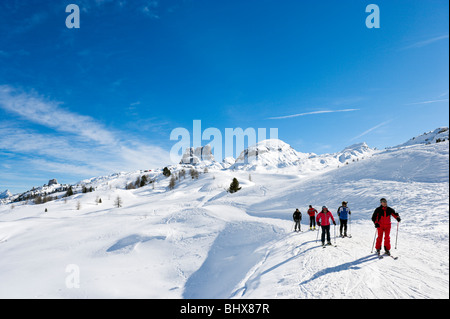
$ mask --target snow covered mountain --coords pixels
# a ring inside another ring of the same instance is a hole
[[[433,131],[428,132],[413,138],[402,144],[401,144],[394,147],[401,147],[419,144],[428,144],[437,143],[450,140],[449,139],[449,128],[447,127],[440,127],[442,128],[438,128]]]
[[[215,160],[209,145],[201,147],[186,149],[179,164],[167,166],[173,171],[178,172],[184,168],[188,170],[192,167],[200,171],[206,168],[215,170],[219,169],[271,172],[294,172],[305,174],[336,168],[342,165],[372,156],[376,152],[364,143],[352,145],[337,153],[318,155],[311,153],[304,153],[298,152],[285,142],[277,139],[263,141],[244,150],[237,159],[229,157],[225,159],[220,163]],[[161,167],[151,171],[121,172],[105,176],[89,178],[72,185],[60,184],[54,179],[43,185],[20,194],[11,195],[0,198],[0,204],[6,204],[11,202],[30,201],[41,198],[53,199],[63,197],[70,186],[77,193],[81,192],[83,187],[96,189],[117,188],[125,188],[140,178],[145,175],[148,181],[157,181],[163,177]]]
[[[88,179],[74,185],[75,195],[39,204],[24,201],[0,206],[0,298],[306,298],[393,298],[397,299],[428,298],[449,299],[449,140],[440,143],[420,144],[379,151],[372,150],[363,144],[355,145],[335,154],[318,155],[298,153],[287,144],[273,143],[248,150],[249,161],[236,166],[234,170],[201,162],[196,165],[180,164],[169,167],[172,174],[169,178],[162,174],[162,169],[121,173]],[[327,205],[334,215],[342,200],[348,201],[352,214],[348,229],[353,238],[338,238],[333,235],[338,228],[332,228],[332,240],[337,246],[323,249],[317,241],[319,232],[310,230],[306,210],[310,204],[317,208]],[[393,252],[399,259],[385,258],[380,260],[371,253],[375,229],[370,218],[381,197],[386,197],[389,203],[402,217],[397,238],[395,220],[391,233]],[[293,233],[292,212],[298,207],[303,213],[302,233]],[[237,178],[242,189],[233,194],[226,192],[233,178]],[[126,188],[144,177],[147,182],[141,187]],[[277,169],[251,169],[254,162]],[[198,179],[189,175],[190,169],[199,171]],[[82,186],[95,188],[93,192],[81,192]],[[173,175],[177,177],[174,187],[169,187]],[[44,189],[57,189],[56,183]],[[280,157],[279,147],[287,153]]]
[[[295,170],[301,173],[306,173],[314,171],[322,171],[326,169],[334,168],[372,156],[376,151],[368,147],[366,143],[361,143],[352,145],[337,153],[329,154],[317,155],[313,153],[304,153],[298,152],[286,143],[280,140],[266,140],[244,150],[236,160],[235,164],[230,167],[232,169],[238,169],[252,171],[290,171]]]
[[[4,199],[9,197],[12,196],[12,195],[9,190],[7,190],[3,192],[0,192],[0,199]]]
[[[0,204],[6,203],[10,202],[10,198],[13,196],[10,192],[9,190],[5,190],[7,191],[0,192]]]
[[[274,169],[290,167],[298,165],[300,160],[308,158],[310,155],[297,152],[289,144],[277,139],[270,139],[259,142],[255,145],[249,147],[240,153],[234,164],[229,168],[234,169],[255,170],[262,169]]]
[[[197,164],[201,162],[202,161],[214,162],[215,160],[211,150],[211,146],[210,145],[206,145],[206,146],[194,148],[187,148],[184,153],[181,160],[180,164]]]
[[[34,187],[30,190],[23,193],[11,195],[4,198],[4,203],[15,202],[28,201],[32,201],[37,198],[41,199],[42,198],[46,198],[46,201],[61,197],[68,189],[72,185],[64,184],[59,184],[55,179],[51,179],[49,183],[42,186]]]
[[[225,159],[220,163],[215,160],[209,145],[201,147],[186,149],[179,164],[170,166],[171,170],[177,171],[193,165],[197,170],[212,169],[223,169],[267,172],[309,174],[313,172],[321,172],[366,159],[380,152],[370,147],[365,143],[354,144],[337,153],[319,155],[312,153],[301,153],[292,148],[289,144],[277,139],[268,139],[260,142],[243,150],[237,159],[229,157]],[[158,168],[150,172],[146,171],[126,172],[117,173],[107,176],[96,177],[84,180],[72,185],[60,184],[55,180],[50,180],[48,184],[38,187],[34,187],[30,190],[21,194],[12,195],[5,192],[0,198],[0,204],[6,204],[12,202],[18,202],[53,195],[54,198],[61,198],[70,186],[77,192],[81,192],[83,187],[102,188],[126,188],[129,184],[134,182],[145,174],[148,180],[157,180],[161,178],[162,169]],[[406,142],[395,147],[396,148],[419,144],[429,144],[448,140],[448,128],[443,127],[413,138]]]

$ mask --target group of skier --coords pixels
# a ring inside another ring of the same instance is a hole
[[[401,220],[399,214],[393,209],[387,205],[387,200],[384,198],[380,198],[380,206],[376,208],[372,216],[372,220],[377,231],[376,233],[377,237],[375,248],[378,255],[380,255],[382,243],[384,237],[384,244],[385,254],[390,255],[391,244],[390,243],[391,216],[395,218],[399,223]],[[321,241],[323,246],[328,245],[332,245],[330,231],[331,221],[336,227],[336,222],[331,211],[328,210],[327,206],[323,206],[321,212],[319,212],[310,204],[307,212],[310,222],[310,230],[316,230],[316,223],[322,230]],[[351,235],[347,235],[348,222],[351,217],[351,212],[346,201],[343,201],[341,206],[337,209],[337,214],[339,218],[340,226],[340,237],[351,237]],[[293,217],[295,224],[294,231],[301,231],[301,226],[302,214],[298,208],[294,212]]]

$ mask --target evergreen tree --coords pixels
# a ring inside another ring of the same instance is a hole
[[[169,177],[171,174],[170,170],[166,167],[164,167],[163,171],[163,175],[167,177]]]
[[[239,188],[239,183],[237,179],[235,178],[233,178],[232,184],[231,182],[228,192],[229,191],[230,193],[234,193],[240,190],[241,188],[240,186]]]
[[[148,183],[148,179],[146,175],[143,175],[141,178],[140,185],[138,186],[142,187],[144,186]],[[169,172],[170,174],[170,171]]]
[[[72,187],[73,186],[70,186],[65,195],[65,197],[68,197],[74,195],[74,193]]]

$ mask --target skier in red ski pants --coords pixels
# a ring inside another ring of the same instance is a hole
[[[384,236],[384,247],[386,255],[390,255],[391,244],[390,243],[391,219],[392,215],[399,223],[401,220],[399,214],[396,213],[395,210],[388,206],[387,205],[387,201],[384,197],[380,201],[381,205],[377,208],[375,210],[372,216],[372,220],[377,228],[377,239],[375,248],[379,255],[381,249],[383,238]]]

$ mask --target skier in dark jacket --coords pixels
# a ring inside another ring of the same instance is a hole
[[[378,234],[375,249],[376,247],[377,254],[380,254],[383,238],[384,234],[384,247],[386,255],[390,255],[391,244],[390,243],[391,218],[392,215],[399,223],[401,220],[400,215],[396,213],[395,210],[388,206],[387,205],[387,201],[384,197],[380,201],[381,205],[376,208],[372,216],[372,220],[374,223],[378,231]]]
[[[350,214],[351,216],[351,212],[350,210],[347,206],[347,202],[345,201],[343,201],[341,206],[338,209],[337,214],[339,218],[340,222],[340,236],[343,237],[347,237],[347,224],[349,217]]]
[[[295,230],[293,231],[297,231],[297,227],[299,232],[301,229],[300,223],[302,218],[302,215],[298,208],[297,208],[295,212],[293,213],[293,217],[295,224]]]

